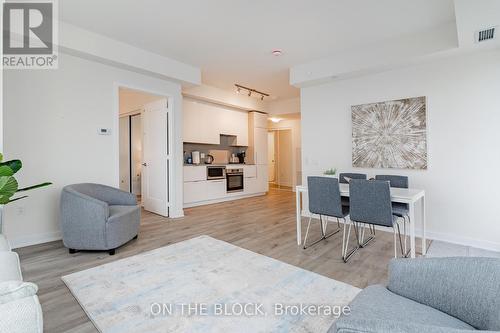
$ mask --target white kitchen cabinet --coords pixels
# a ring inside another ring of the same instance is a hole
[[[247,194],[253,194],[258,193],[263,191],[259,191],[258,181],[256,177],[247,177],[249,178],[244,178],[244,193]]]
[[[184,182],[192,182],[206,180],[207,178],[207,170],[206,166],[196,166],[192,165],[194,166],[184,166],[183,171],[183,178]]]
[[[268,179],[268,166],[266,165],[256,165],[257,177],[256,176],[257,182],[257,192],[268,192],[269,188]]]
[[[207,181],[205,197],[208,198],[205,200],[212,200],[224,198],[226,195],[226,182],[225,178],[220,180],[211,180]]]
[[[203,201],[206,200],[207,181],[205,180],[206,181],[184,182],[184,202],[185,204]]]
[[[184,204],[188,204],[213,200],[222,199],[226,197],[226,180],[225,179],[221,180],[209,180],[189,182],[184,182]]]
[[[244,174],[244,178],[256,178],[257,174],[257,170],[255,165],[245,165],[243,166]]]
[[[239,146],[248,146],[248,112],[235,110],[223,107],[215,104],[185,99],[183,101],[183,142],[210,144],[220,144],[220,134],[235,136],[236,140],[233,144]]]
[[[268,164],[268,131],[266,128],[262,128],[256,127],[254,130],[254,147],[253,145],[254,151],[254,163],[257,165]]]
[[[201,103],[189,100],[183,100],[183,141],[193,143],[216,144],[220,144],[220,133],[210,124],[215,121],[213,118],[214,114]]]

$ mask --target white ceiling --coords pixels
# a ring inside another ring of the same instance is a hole
[[[105,0],[59,0],[61,19],[74,25],[201,68],[204,83],[225,89],[233,89],[233,84],[237,83],[266,92],[278,98],[298,97],[298,89],[289,85],[288,71],[291,67],[335,54],[340,51],[355,48],[433,28],[454,20],[453,0],[311,0],[256,0],[252,1],[236,0]],[[280,57],[273,57],[270,51],[278,47],[285,53]]]

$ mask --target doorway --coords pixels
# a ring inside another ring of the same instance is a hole
[[[120,157],[120,189],[135,194],[140,202],[142,193],[141,190],[142,154],[142,112],[139,113],[127,115],[120,117],[119,122]]]
[[[120,87],[119,93],[119,185],[121,190],[134,193],[145,210],[168,217],[169,213],[169,174],[170,160],[169,119],[169,113],[168,98],[138,90]]]
[[[268,132],[268,147],[269,187],[282,190],[292,190],[293,184],[293,154],[292,129],[274,129],[269,131]]]

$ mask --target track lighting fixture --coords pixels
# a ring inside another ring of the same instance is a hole
[[[250,88],[237,84],[235,84],[237,93],[241,93],[241,89],[242,90],[248,91],[248,96],[251,97],[252,95],[252,93],[257,93],[255,94],[260,95],[260,99],[263,101],[265,97],[269,97],[270,95],[266,93],[261,92],[254,89]]]

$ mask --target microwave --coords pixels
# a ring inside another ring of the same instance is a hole
[[[207,180],[225,179],[226,177],[226,170],[225,166],[207,166]]]

